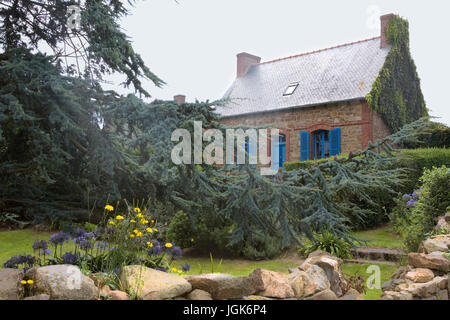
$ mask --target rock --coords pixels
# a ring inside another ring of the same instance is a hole
[[[200,289],[210,293],[214,300],[235,299],[240,299],[246,296],[252,295],[256,292],[249,277],[239,276],[234,276],[226,274],[203,274],[201,275],[191,275],[183,277],[192,285],[192,289]]]
[[[325,251],[319,250],[315,250],[317,251],[314,251],[308,255],[308,258],[312,258],[318,256],[328,256],[332,257],[333,256],[329,253]]]
[[[0,269],[0,300],[15,300],[19,299],[19,296],[21,292],[20,281],[24,278],[24,274],[23,270],[8,268]]]
[[[188,294],[187,294],[186,298],[189,300],[212,300],[211,294],[205,291],[198,289],[194,289],[193,291]]]
[[[383,284],[382,287],[382,291],[396,291],[396,288],[401,284],[405,283],[405,280],[403,279],[394,279],[389,281],[388,281]]]
[[[274,300],[274,299],[262,296],[252,295],[248,296],[247,296],[242,299],[245,300],[251,300],[255,301],[262,300]]]
[[[306,280],[304,288],[304,296],[308,296],[313,295],[318,292],[326,290],[330,288],[330,284],[326,275],[324,271],[319,267],[315,265],[311,265],[306,271]]]
[[[283,299],[288,298],[294,297],[294,292],[288,280],[288,276],[281,272],[276,272],[258,268],[253,271],[249,276],[252,282],[254,288],[258,294],[258,295],[263,296]]]
[[[404,279],[407,273],[413,269],[411,266],[403,266],[399,268],[392,274],[391,278],[394,280],[397,279]]]
[[[32,279],[34,283],[31,288],[33,295],[42,294],[48,294],[51,300],[96,300],[99,296],[99,291],[92,279],[82,274],[79,268],[73,265],[52,265],[28,269],[25,275],[28,279]]]
[[[161,300],[181,296],[192,290],[191,284],[182,277],[178,275],[164,272],[138,265],[132,265],[121,268],[120,278],[125,289],[129,292],[134,292],[138,298],[141,298],[145,300]]]
[[[47,294],[40,294],[38,295],[32,296],[24,298],[24,300],[50,300],[50,296]]]
[[[110,287],[107,285],[105,285],[101,287],[100,291],[100,295],[105,297],[109,296],[109,294],[111,291]]]
[[[327,253],[323,255],[319,255],[317,254],[324,251],[315,251],[313,256],[310,255],[305,261],[299,268],[299,269],[307,271],[310,266],[314,265],[318,266],[324,270],[330,284],[331,289],[337,296],[341,296],[347,287],[347,281],[340,267],[342,261],[340,258],[334,257]]]
[[[438,217],[438,221],[434,229],[435,231],[439,232],[443,230],[447,231],[445,232],[450,232],[450,221],[445,219],[450,219],[450,213],[446,213],[446,216],[443,217]],[[448,214],[449,216],[448,218],[447,216]]]
[[[450,245],[450,235],[439,235],[437,236],[431,237],[423,241],[423,249],[424,247],[426,253],[430,253],[438,251],[439,252],[448,252],[448,249]]]
[[[448,276],[437,276],[439,277],[435,277],[433,280],[436,284],[439,289],[444,289],[448,288]]]
[[[410,271],[406,274],[405,278],[412,281],[416,283],[424,283],[430,281],[434,278],[434,274],[430,269],[422,268],[417,268]]]
[[[88,275],[89,278],[93,280],[95,285],[99,288],[102,288],[106,282],[106,275],[102,273],[92,273]]]
[[[406,283],[399,286],[399,290],[411,293],[414,297],[422,299],[429,298],[436,295],[440,290],[444,290],[447,285],[447,277],[437,277],[432,280],[428,282],[424,283]]]
[[[434,252],[430,254],[416,253],[408,253],[408,261],[411,266],[418,268],[425,268],[447,272],[449,272],[450,260],[442,256],[442,253]]]
[[[359,293],[356,289],[352,288],[350,288],[343,296],[338,299],[339,300],[363,300],[361,293]]]
[[[449,299],[448,291],[446,290],[439,290],[437,294],[438,301],[439,300],[449,300],[448,297]]]
[[[121,301],[129,300],[129,295],[125,292],[118,290],[111,290],[108,295],[111,299],[112,300],[117,300],[115,301],[123,300]]]
[[[288,278],[290,284],[293,290],[295,299],[296,298],[300,298],[304,296],[305,290],[304,290],[307,283],[309,282],[308,279],[306,272],[298,270],[298,271],[289,275]]]
[[[391,291],[385,291],[387,292],[383,292],[381,299],[384,300],[413,300],[413,297],[411,293],[402,291],[401,292]]]
[[[450,223],[450,212],[447,212],[444,216],[445,221],[449,223]]]
[[[290,274],[295,273],[300,270],[297,268],[288,268],[288,271]]]
[[[328,289],[325,290],[317,293],[312,296],[305,298],[305,300],[337,300],[337,296],[336,295],[332,290]]]

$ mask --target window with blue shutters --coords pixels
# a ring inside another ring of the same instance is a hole
[[[304,161],[309,160],[309,132],[303,131],[301,132],[300,133],[300,161]]]
[[[341,152],[341,129],[339,128],[335,128],[330,131],[330,156],[332,156],[339,155]]]

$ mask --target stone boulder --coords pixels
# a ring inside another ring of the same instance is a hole
[[[360,292],[359,292],[355,289],[354,288],[350,288],[343,296],[338,299],[339,300],[363,300],[363,298]]]
[[[0,300],[15,300],[19,299],[19,296],[21,292],[20,281],[24,278],[24,274],[23,270],[8,268],[0,269]]]
[[[448,213],[445,214],[447,215],[440,217],[438,217],[438,221],[434,229],[434,230],[439,232],[443,230],[443,229],[450,233],[450,212]]]
[[[304,287],[304,296],[306,297],[322,291],[326,290],[330,288],[330,283],[328,279],[326,274],[323,269],[315,265],[311,265],[306,271],[306,281]]]
[[[308,277],[306,273],[306,272],[298,270],[288,275],[288,280],[293,290],[295,299],[296,298],[300,298],[304,296],[306,283],[309,283]]]
[[[138,265],[132,265],[121,268],[120,278],[125,288],[128,292],[134,292],[138,298],[146,300],[161,300],[181,296],[192,290],[191,284],[182,277],[178,275],[164,272]]]
[[[429,269],[423,268],[417,268],[410,271],[405,275],[405,279],[411,280],[412,281],[416,283],[423,283],[431,281],[434,277],[434,273]]]
[[[185,276],[184,279],[188,281],[192,285],[192,289],[199,289],[210,293],[214,300],[235,299],[240,299],[246,296],[252,295],[256,292],[254,288],[251,280],[249,277],[241,276],[234,276],[226,274],[203,274],[201,275],[193,275]]]
[[[289,282],[288,275],[281,272],[276,272],[258,268],[253,271],[249,276],[252,282],[253,287],[256,291],[258,295],[267,297],[278,298],[282,299],[294,297],[294,292]]]
[[[194,290],[186,295],[186,298],[189,300],[212,300],[211,294],[208,292],[198,289],[194,289]]]
[[[311,296],[304,299],[305,300],[337,300],[337,296],[336,295],[332,290],[328,289],[326,289]]]
[[[427,239],[422,243],[425,253],[440,252],[448,252],[450,245],[450,235],[436,235],[438,236],[434,236]]]
[[[40,295],[32,296],[24,298],[24,300],[50,300],[50,296],[47,294],[38,294]]]
[[[449,271],[450,264],[450,260],[441,255],[443,253],[434,252],[430,254],[418,253],[408,253],[408,259],[409,265],[410,265],[416,268],[426,268],[445,272]]]
[[[100,291],[102,296],[111,300],[129,300],[129,295],[125,292],[118,290],[111,290],[111,289],[108,285],[104,285],[101,289]]]
[[[51,266],[46,266],[29,269],[25,274],[26,278],[33,280],[34,282],[31,288],[32,295],[46,294],[49,295],[51,300],[94,300],[98,299],[99,295],[98,289],[95,285],[93,280],[83,274],[77,266],[69,265],[53,265]]]
[[[399,292],[395,291],[386,291],[382,293],[381,300],[413,300],[413,297],[411,293],[407,292],[402,292],[404,291]]]
[[[307,271],[311,265],[315,265],[323,269],[329,281],[331,290],[338,296],[342,296],[346,289],[348,285],[344,275],[340,267],[342,261],[340,258],[334,257],[327,253],[323,253],[323,251],[316,251],[311,254],[308,257],[304,262],[299,268],[301,270]]]

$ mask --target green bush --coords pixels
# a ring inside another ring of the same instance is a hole
[[[283,168],[287,171],[302,169],[308,169],[313,166],[317,163],[318,164],[324,163],[333,159],[335,158],[333,157],[329,157],[331,158],[325,158],[313,160],[300,161],[296,161],[284,162],[283,164]],[[346,157],[349,155],[347,154],[342,154],[337,156],[339,158]]]
[[[436,218],[446,212],[450,205],[450,171],[445,165],[438,168],[426,169],[419,180],[422,184],[422,187],[411,194],[404,194],[401,198],[396,200],[397,205],[392,212],[390,217],[395,229],[403,238],[405,248],[409,251],[416,251],[421,243],[432,231],[436,223]]]
[[[430,129],[426,133],[420,134],[418,138],[419,142],[417,143],[405,143],[404,147],[408,149],[412,149],[419,148],[425,146],[429,148],[450,148],[450,128],[444,124],[439,123],[435,122],[431,122]]]
[[[175,242],[183,248],[190,247],[194,247],[204,254],[212,253],[233,257],[243,257],[255,260],[273,258],[282,252],[281,238],[263,233],[252,234],[245,237],[243,241],[230,246],[229,244],[234,227],[230,220],[208,213],[204,213],[198,217],[193,217],[192,221],[187,214],[180,210],[172,220],[168,227],[166,235],[169,240]]]
[[[330,231],[325,231],[323,234],[317,235],[313,241],[307,240],[304,243],[304,247],[298,249],[300,255],[306,257],[311,253],[317,250],[325,251],[329,253],[334,256],[344,259],[351,258],[351,254],[350,250],[352,246],[346,241],[334,235]]]

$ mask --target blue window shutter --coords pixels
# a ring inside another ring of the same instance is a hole
[[[341,138],[341,129],[339,128],[335,128],[330,131],[330,156],[332,156],[339,155],[341,150],[340,142]]]
[[[300,161],[304,161],[309,160],[309,133],[305,131],[301,131],[300,134]]]
[[[251,160],[250,157],[254,157],[256,161],[257,145],[256,140],[249,138],[248,145],[248,150],[247,150],[249,157],[249,164],[252,164],[250,160]]]
[[[278,170],[279,168],[279,140],[274,138],[272,135],[271,140],[271,155],[272,169],[274,170]]]

